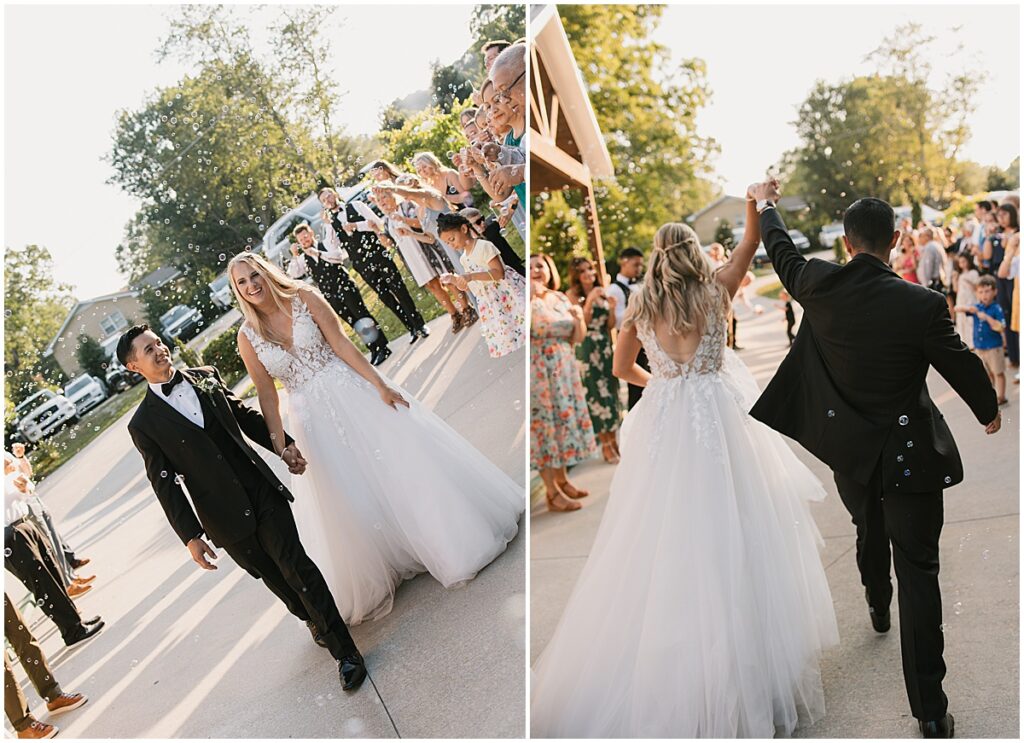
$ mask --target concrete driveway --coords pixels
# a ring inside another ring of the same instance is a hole
[[[93,559],[87,570],[98,574],[94,590],[77,601],[84,615],[102,614],[110,626],[100,636],[75,652],[66,651],[52,624],[34,609],[30,618],[63,688],[88,693],[89,704],[55,720],[66,738],[153,738],[522,737],[525,729],[525,541],[522,531],[505,553],[463,588],[446,590],[428,576],[420,576],[399,588],[391,615],[353,628],[353,635],[367,659],[371,679],[354,695],[341,692],[334,659],[311,641],[307,630],[269,591],[221,554],[218,572],[198,570],[166,522],[127,433],[127,417],[112,426],[40,486],[40,492],[78,553]],[[410,347],[407,336],[391,342],[395,353],[381,369],[436,411],[519,484],[525,481],[525,352],[491,360],[477,326],[452,337],[445,317],[431,323],[432,336]],[[17,669],[35,713],[45,720],[44,708]],[[22,585],[8,575],[7,589],[16,600],[25,594]]]

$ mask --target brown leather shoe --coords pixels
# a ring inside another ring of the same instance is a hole
[[[79,559],[76,559],[71,562],[71,567],[76,570],[83,567],[91,562],[91,558],[83,558]]]
[[[79,596],[91,590],[92,586],[73,582],[68,588],[67,591],[69,597],[74,598]]]
[[[92,583],[96,578],[95,574],[90,576],[78,576],[73,579],[73,583],[77,583],[82,585],[86,585]]]
[[[59,714],[73,710],[85,704],[89,700],[86,696],[80,693],[63,693],[55,699],[47,702],[47,708],[51,714]]]
[[[55,726],[45,723],[33,720],[29,727],[17,733],[18,739],[45,739],[52,738],[60,731]]]

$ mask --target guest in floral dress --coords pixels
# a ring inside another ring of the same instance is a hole
[[[576,500],[590,494],[570,484],[566,468],[590,457],[596,448],[591,419],[572,346],[584,338],[586,331],[582,309],[558,291],[559,279],[550,255],[536,254],[530,257],[531,321],[531,463],[540,473],[545,485],[548,510],[567,511],[581,508]]]
[[[456,213],[438,215],[438,234],[444,242],[460,253],[460,262],[465,272],[461,275],[447,274],[441,277],[442,283],[454,285],[461,291],[468,291],[476,298],[483,336],[492,357],[500,358],[522,347],[525,342],[525,302],[526,286],[524,277],[505,265],[496,246],[482,237],[466,217]]]
[[[612,464],[619,462],[619,455],[616,434],[620,421],[619,381],[612,373],[613,359],[613,347],[611,333],[615,326],[616,297],[606,292],[604,287],[597,283],[597,272],[590,260],[578,256],[571,261],[569,271],[570,287],[565,294],[573,304],[581,307],[586,325],[586,335],[576,349],[576,356],[587,398],[593,428],[601,443],[603,459]]]

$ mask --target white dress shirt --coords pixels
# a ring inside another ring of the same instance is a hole
[[[621,329],[622,322],[628,301],[628,296],[624,295],[622,288],[617,283],[611,283],[605,290],[607,294],[616,298],[615,315],[615,321],[616,329]],[[616,281],[630,287],[630,292],[632,292],[632,287],[630,283],[630,279],[619,273],[616,277]]]
[[[166,402],[179,413],[201,428],[204,428],[204,416],[197,392],[186,379],[176,385],[169,396],[163,393],[162,384],[149,384],[150,389],[159,397]]]
[[[14,482],[19,477],[23,474],[16,470],[9,473],[5,476],[5,526],[8,526],[18,520],[29,516],[29,510],[27,500],[29,496],[18,489]]]

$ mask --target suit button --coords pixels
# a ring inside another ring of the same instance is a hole
[[[944,477],[944,480],[945,484],[950,484],[952,480],[951,476],[948,476],[948,475]]]
[[[906,426],[909,422],[909,418],[905,415],[901,415],[898,420],[899,424],[902,426]]]
[[[905,477],[909,477],[911,473],[912,472],[908,469],[906,469],[903,474],[904,474]]]
[[[904,460],[904,455],[901,454],[897,456],[897,462],[898,462],[902,463]]]
[[[906,447],[908,448],[912,448],[913,446],[913,441],[907,441],[906,443]]]
[[[222,460],[223,458],[221,454],[217,454],[217,458],[218,460]]]
[[[244,516],[246,516],[247,517],[252,515],[252,513],[250,509],[246,509],[244,512]]]
[[[830,408],[827,412],[827,417],[832,418],[836,417],[835,416],[835,411],[831,409]]]

